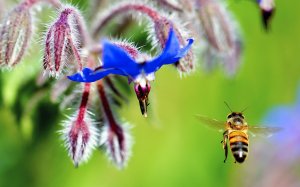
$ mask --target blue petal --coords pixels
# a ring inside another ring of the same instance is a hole
[[[282,106],[278,107],[275,107],[268,111],[264,118],[264,124],[268,125],[269,126],[279,126],[284,127],[287,123],[289,126],[294,125],[294,119],[293,117],[296,112],[293,108],[286,106]]]
[[[135,60],[130,57],[126,51],[125,51],[121,48],[109,42],[105,41],[103,43],[103,54],[102,58],[103,62],[103,67],[104,69],[108,69],[112,68],[121,70],[123,72],[129,76],[134,77],[141,73],[140,72],[139,64],[136,63]]]
[[[85,68],[82,70],[83,71],[67,77],[69,78],[69,79],[76,82],[94,82],[105,77],[106,76],[110,74],[116,74],[125,76],[124,72],[121,71],[117,69],[103,69],[95,71],[94,71],[89,68]]]
[[[188,43],[185,47],[180,49],[177,54],[174,58],[175,61],[175,58],[177,62],[178,60],[186,55],[188,51],[191,47],[192,43],[193,45],[194,40],[192,39],[188,39],[188,41],[187,39]]]
[[[180,43],[175,33],[171,27],[166,45],[162,53],[158,57],[151,60],[151,61],[139,64],[133,59],[130,56],[125,50],[109,42],[105,41],[103,43],[103,56],[102,54],[103,65],[100,70],[94,71],[88,68],[84,68],[82,72],[67,77],[71,80],[78,82],[93,82],[98,80],[110,74],[115,74],[129,77],[129,80],[133,79],[141,73],[141,72],[150,73],[157,71],[162,65],[175,63],[181,58],[185,56],[193,43],[193,39],[188,39],[188,44],[184,47],[180,49]]]
[[[168,64],[172,64],[176,62],[181,58],[185,56],[190,48],[194,40],[189,38],[188,43],[185,47],[181,48],[180,49],[180,44],[178,39],[175,33],[171,27],[169,34],[169,36],[164,49],[162,53],[157,57],[146,63],[144,69],[145,73],[151,73],[156,71],[162,66]]]

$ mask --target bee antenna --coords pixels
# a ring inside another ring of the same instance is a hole
[[[248,106],[242,110],[241,113],[242,113],[248,109],[250,107]]]
[[[230,107],[226,101],[224,101],[225,104],[231,112],[233,112]]]

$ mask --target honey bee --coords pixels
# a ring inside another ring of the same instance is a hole
[[[205,124],[217,129],[221,130],[225,128],[225,130],[223,133],[223,139],[221,142],[223,146],[225,153],[225,158],[224,163],[226,162],[228,153],[228,148],[227,141],[229,141],[230,148],[236,163],[243,163],[248,156],[249,148],[248,149],[249,144],[249,140],[248,131],[252,136],[261,135],[264,137],[268,137],[281,130],[281,128],[274,127],[248,126],[248,125],[242,112],[234,112],[230,111],[232,112],[227,116],[227,121],[225,122],[220,121],[203,116],[197,115],[197,118]],[[230,110],[229,107],[226,102],[226,104]]]

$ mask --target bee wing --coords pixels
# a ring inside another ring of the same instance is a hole
[[[223,132],[225,127],[225,123],[221,121],[219,121],[215,119],[210,118],[205,116],[200,115],[196,115],[196,118],[202,122],[204,122],[202,123],[208,127],[218,130],[219,132]]]
[[[264,137],[270,137],[274,134],[282,130],[282,128],[278,127],[271,127],[255,126],[249,126],[248,128],[249,132],[253,137],[257,136]]]

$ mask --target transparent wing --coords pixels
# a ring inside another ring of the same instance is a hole
[[[262,137],[270,137],[276,133],[284,129],[280,128],[281,127],[272,127],[256,126],[250,126],[248,127],[249,133],[249,134],[253,136],[253,137],[257,136]]]
[[[210,118],[206,116],[198,115],[196,115],[196,118],[200,121],[206,126],[210,128],[212,128],[219,131],[219,132],[223,132],[225,127],[225,122],[219,121],[215,119]]]

